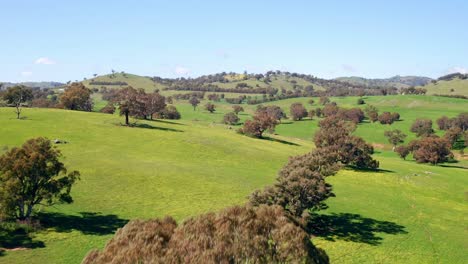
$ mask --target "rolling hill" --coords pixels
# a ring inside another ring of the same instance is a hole
[[[457,77],[452,79],[446,80],[439,80],[435,81],[423,86],[418,87],[421,88],[427,89],[427,94],[432,95],[436,94],[445,95],[459,95],[468,96],[468,79],[462,79]]]
[[[368,79],[360,77],[356,77],[342,77],[336,78],[336,80],[366,87],[378,86],[382,87],[386,87],[407,88],[413,86],[420,86],[428,84],[432,79],[427,77],[417,76],[395,76],[390,78],[378,79]]]

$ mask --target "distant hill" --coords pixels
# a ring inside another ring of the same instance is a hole
[[[468,96],[468,78],[466,78],[468,75],[465,75],[465,77],[459,76],[455,76],[452,78],[447,78],[445,75],[437,80],[435,80],[430,83],[423,86],[419,86],[418,88],[422,88],[427,89],[427,94],[432,95],[436,94],[443,95],[459,95]]]
[[[1,83],[3,84],[3,88],[6,88],[11,87],[17,85],[23,85],[28,87],[37,88],[42,88],[40,89],[49,88],[55,88],[60,87],[66,85],[63,83],[58,82],[54,82],[50,81],[52,82],[24,82],[16,83],[6,82],[4,83],[0,82]]]
[[[433,80],[431,78],[419,76],[393,76],[395,77],[380,79],[368,79],[360,77],[341,77],[334,79],[336,80],[356,85],[359,85],[367,87],[372,87],[376,86],[381,87],[386,87],[407,88],[413,86],[422,86],[428,84]]]

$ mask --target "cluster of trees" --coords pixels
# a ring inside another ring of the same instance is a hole
[[[383,112],[383,113],[379,115],[378,110],[375,106],[371,105],[368,105],[365,109],[365,113],[368,119],[373,123],[377,121],[378,121],[382,124],[391,124],[395,122],[396,121],[400,120],[400,114],[396,112],[391,113],[389,112]]]
[[[460,113],[457,117],[451,118],[444,116],[438,119],[437,122],[440,130],[446,130],[445,135],[442,137],[437,136],[432,126],[432,120],[428,119],[419,119],[415,120],[410,129],[419,138],[410,142],[407,146],[403,145],[397,147],[396,145],[403,142],[406,136],[398,130],[390,131],[386,131],[385,134],[393,145],[395,150],[401,158],[405,159],[411,153],[413,154],[413,158],[419,163],[429,163],[434,164],[446,162],[453,158],[454,156],[451,150],[455,148],[457,143],[462,139],[464,146],[468,146],[468,113]]]
[[[70,192],[73,184],[78,180],[80,175],[78,171],[74,171],[68,172],[64,164],[59,159],[61,155],[60,151],[53,147],[52,143],[48,140],[44,138],[37,138],[26,141],[21,147],[16,147],[8,151],[0,157],[0,219],[9,219],[28,220],[33,212],[34,207],[38,205],[52,205],[56,203],[69,203],[73,202]]]
[[[67,87],[64,92],[60,97],[60,101],[65,109],[83,111],[92,111],[93,105],[92,98],[91,100],[92,91],[84,86],[82,83],[73,83]]]
[[[416,88],[412,86],[411,87],[405,88],[401,88],[400,91],[401,94],[410,94],[419,95],[423,95],[427,93],[427,89],[423,88]]]

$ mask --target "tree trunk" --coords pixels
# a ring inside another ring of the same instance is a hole
[[[20,113],[21,115],[20,106],[17,105],[16,108],[17,119],[20,119]]]
[[[129,116],[128,112],[126,113],[125,114],[125,124],[128,125],[129,125]]]

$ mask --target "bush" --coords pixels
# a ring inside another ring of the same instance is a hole
[[[365,104],[365,101],[361,98],[360,98],[357,100],[357,104],[360,105],[361,105]]]
[[[160,112],[155,114],[156,118],[164,119],[168,119],[173,120],[180,119],[181,117],[180,113],[178,111],[175,106],[171,105],[169,105],[165,107],[165,109]]]
[[[239,122],[239,118],[234,112],[230,112],[230,113],[225,114],[223,120],[224,123],[227,124],[231,125],[235,125]]]
[[[212,113],[216,111],[216,106],[213,104],[209,102],[205,105],[205,110],[210,111],[208,112]]]
[[[112,114],[114,114],[116,109],[116,108],[113,103],[108,103],[105,107],[100,110],[101,113]]]

